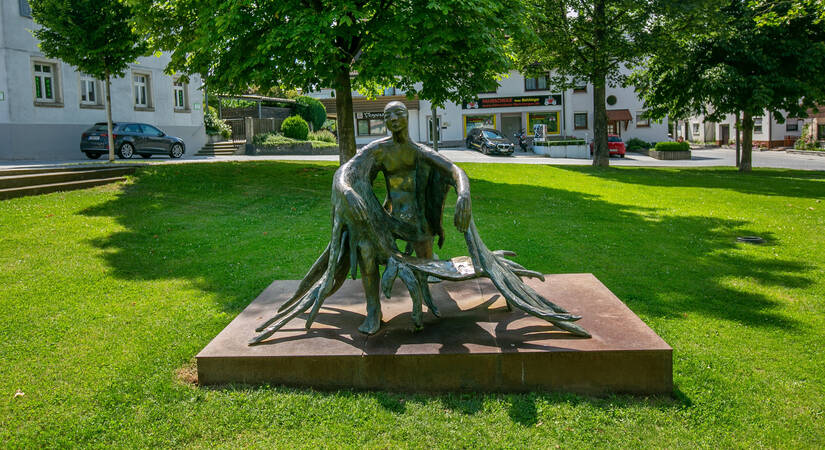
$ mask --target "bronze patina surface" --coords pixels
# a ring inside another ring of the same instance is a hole
[[[546,275],[546,283],[534,278],[526,281],[538,294],[554,299],[563,307],[583,317],[579,323],[592,333],[592,338],[578,337],[521,311],[508,311],[503,297],[490,280],[484,278],[432,285],[432,299],[443,317],[424,315],[424,329],[415,332],[410,309],[411,298],[405,284],[396,281],[390,298],[382,301],[384,325],[374,336],[358,332],[366,302],[360,281],[347,280],[319,311],[309,331],[304,328],[306,315],[301,315],[275,335],[255,347],[245,343],[254,336],[254,326],[295,291],[299,281],[275,281],[197,355],[199,383],[206,385],[228,383],[265,383],[326,389],[350,388],[401,391],[481,391],[518,392],[538,390],[562,390],[593,394],[620,392],[643,394],[669,394],[672,390],[672,349],[591,274]]]
[[[330,242],[300,283],[294,294],[280,306],[277,313],[255,329],[260,333],[249,341],[250,345],[261,343],[302,313],[309,311],[305,327],[310,328],[326,298],[338,290],[349,274],[355,278],[360,268],[366,307],[366,318],[358,329],[364,334],[374,334],[381,328],[382,314],[379,289],[389,298],[395,278],[401,278],[411,297],[412,309],[410,317],[415,328],[423,328],[423,304],[436,316],[440,315],[437,305],[433,302],[428,282],[431,276],[442,280],[459,281],[487,277],[504,297],[508,309],[515,307],[577,336],[590,337],[589,333],[575,322],[581,318],[544,297],[522,281],[521,276],[543,279],[543,275],[526,269],[508,258],[515,254],[505,251],[490,251],[480,237],[472,219],[469,181],[464,171],[438,153],[410,139],[408,131],[408,111],[402,102],[389,102],[384,111],[384,119],[391,136],[374,141],[362,149],[335,172],[332,190],[332,230]],[[447,191],[452,186],[457,192],[454,224],[464,235],[470,256],[444,260],[433,259],[433,241],[437,236],[439,247],[444,239],[442,219]],[[387,196],[382,203],[374,194],[372,185],[378,173],[382,173],[386,182]],[[405,252],[397,247],[396,240],[407,242]],[[378,269],[384,267],[383,275]]]

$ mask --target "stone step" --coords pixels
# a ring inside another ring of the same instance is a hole
[[[125,177],[120,176],[116,177],[102,178],[75,181],[29,186],[0,189],[0,200],[26,196],[42,194],[60,191],[65,191],[82,189],[112,183],[126,180]]]
[[[105,179],[127,175],[135,172],[135,167],[131,166],[124,167],[109,167],[97,169],[81,170],[48,171],[42,172],[18,174],[13,171],[8,171],[0,173],[0,189],[5,189],[56,184],[68,182],[98,179]]]
[[[231,151],[202,151],[198,152],[195,156],[229,156],[234,155],[237,153],[233,150],[229,150]]]

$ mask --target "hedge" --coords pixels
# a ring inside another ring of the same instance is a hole
[[[326,109],[320,101],[314,98],[306,96],[301,96],[296,99],[296,107],[295,111],[305,120],[312,125],[313,130],[320,130],[327,118]]]
[[[546,147],[557,146],[580,145],[585,145],[586,142],[583,140],[560,140],[556,141],[546,141],[534,142],[534,146]]]
[[[686,142],[671,142],[660,142],[655,145],[655,151],[689,151],[691,146]]]

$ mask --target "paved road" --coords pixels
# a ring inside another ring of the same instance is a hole
[[[734,166],[735,153],[733,149],[715,148],[714,149],[694,150],[692,160],[663,161],[630,152],[625,159],[614,158],[610,161],[612,166],[686,167]],[[518,164],[581,165],[590,165],[592,161],[584,159],[550,158],[528,153],[516,153],[513,157],[488,156],[472,150],[464,149],[445,149],[441,152],[452,161],[463,162]],[[788,154],[783,151],[753,152],[753,167],[780,168],[825,171],[825,156],[816,156]],[[149,160],[138,158],[131,161],[135,163],[185,163],[227,161],[268,160],[338,161],[337,156],[330,155],[320,156],[295,156],[221,156],[215,157],[187,156],[176,161],[163,157],[155,157]],[[60,161],[0,161],[0,169],[18,168],[64,164],[93,163],[87,159]]]

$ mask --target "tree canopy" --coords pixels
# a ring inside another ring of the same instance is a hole
[[[347,0],[330,2],[319,0],[284,0],[249,3],[226,0],[128,0],[140,5],[146,13],[137,18],[139,24],[150,33],[156,46],[173,52],[170,69],[205,74],[209,84],[224,92],[242,91],[248,86],[314,89],[330,86],[336,90],[336,108],[342,163],[356,153],[351,94],[353,88],[375,92],[379,86],[412,86],[417,82],[426,82],[425,75],[438,69],[437,83],[426,83],[420,94],[436,98],[465,93],[493,77],[501,63],[507,59],[506,46],[501,39],[508,34],[508,19],[517,9],[517,0],[479,0],[471,5],[461,0]],[[430,58],[446,61],[444,54],[453,54],[464,64],[460,71],[453,65],[442,64],[432,68]],[[471,58],[458,52],[464,50],[478,52]],[[458,44],[465,41],[474,44],[474,48]]]
[[[772,24],[760,26],[757,22],[760,11],[751,7],[746,0],[728,0],[718,9],[712,30],[688,40],[672,40],[667,42],[668,46],[650,57],[641,71],[633,76],[632,80],[645,102],[652,117],[662,117],[667,114],[674,114],[684,117],[694,114],[704,114],[707,120],[717,121],[727,114],[742,114],[743,150],[740,170],[750,170],[753,117],[762,115],[766,109],[782,120],[785,113],[793,118],[806,116],[806,110],[825,100],[825,25],[813,14],[801,14]]]
[[[129,64],[133,62],[140,56],[146,54],[148,49],[146,41],[132,30],[129,21],[133,16],[131,8],[119,1],[103,0],[30,0],[33,19],[43,27],[34,30],[34,34],[40,41],[40,47],[44,54],[50,57],[58,58],[77,68],[82,72],[106,82],[106,101],[109,142],[109,159],[113,160],[113,142],[111,128],[111,109],[109,91],[110,76],[123,76]]]

